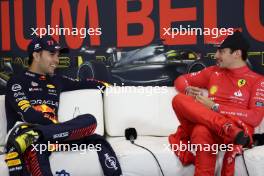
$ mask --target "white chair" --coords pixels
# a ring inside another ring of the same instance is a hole
[[[157,164],[151,154],[144,150],[133,145],[125,139],[124,134],[125,129],[131,127],[136,128],[138,135],[137,143],[150,149],[156,156],[161,166],[165,176],[179,175],[184,176],[189,176],[194,174],[194,166],[183,167],[178,159],[168,147],[168,141],[167,136],[175,131],[179,123],[172,109],[171,100],[177,93],[173,87],[132,87],[128,88],[112,87],[106,89],[103,99],[100,90],[81,90],[62,93],[61,95],[59,113],[59,121],[65,121],[73,118],[80,114],[89,113],[96,117],[98,124],[96,132],[100,134],[105,134],[116,153],[121,165],[124,176],[160,176],[161,174]],[[58,175],[57,173],[64,171],[72,175],[81,176],[88,176],[86,175],[96,176],[103,175],[96,151],[81,151],[73,152],[56,152],[51,155],[50,160],[52,170],[54,175]],[[247,167],[251,175],[258,176],[262,176],[264,172],[264,146],[261,146],[245,151],[245,156]],[[0,145],[5,146],[6,128],[6,119],[4,103],[4,96],[0,96]],[[246,176],[245,166],[241,156],[236,159],[235,176]],[[0,155],[0,170],[1,176],[8,176],[8,172],[7,167],[4,161],[4,155]],[[220,175],[222,164],[223,152],[219,153],[216,165],[216,175]],[[263,133],[264,126],[264,121],[256,130],[257,133]]]

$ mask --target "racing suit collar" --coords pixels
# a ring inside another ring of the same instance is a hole
[[[247,72],[250,71],[249,67],[246,65],[238,68],[230,69],[226,69],[233,74],[242,74]]]
[[[46,80],[47,76],[47,75],[40,74],[32,72],[28,70],[24,72],[26,73],[25,74],[30,77],[35,78],[37,78],[41,80]]]

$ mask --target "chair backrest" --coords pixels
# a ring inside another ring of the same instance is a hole
[[[139,135],[166,136],[172,133],[174,133],[179,123],[173,111],[171,103],[173,98],[177,93],[173,87],[138,87],[132,86],[122,87],[115,86],[106,89],[104,96],[105,125],[107,134],[111,136],[124,136],[124,129],[131,127],[135,127]]]
[[[92,114],[97,120],[97,127],[95,131],[97,133],[101,135],[105,134],[104,133],[104,129],[103,108],[103,102],[102,95],[100,91],[101,90],[91,89],[84,89],[82,90],[77,90],[73,91],[63,92],[60,97],[60,102],[58,114],[59,121],[62,122],[72,119],[78,115],[84,114],[89,113],[87,114]]]

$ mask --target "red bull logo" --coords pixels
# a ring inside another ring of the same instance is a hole
[[[43,105],[36,105],[32,107],[37,111],[44,113],[44,117],[48,118],[49,119],[55,123],[56,122],[57,124],[57,118],[55,114],[55,110],[54,109],[50,107],[45,104],[41,104]]]
[[[51,113],[55,114],[55,110],[45,104],[41,104],[43,105],[36,105],[32,107],[37,111],[45,113]]]

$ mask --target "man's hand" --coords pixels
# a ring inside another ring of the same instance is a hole
[[[248,145],[246,146],[251,146],[253,143],[253,138],[249,131],[249,130],[246,124],[238,117],[234,116],[230,116],[231,120],[234,122],[235,122],[236,125],[242,129],[243,129],[244,132],[247,137],[248,135],[250,140]]]
[[[207,107],[211,109],[212,107],[215,103],[214,101],[213,101],[209,98],[205,96],[199,95],[198,95],[195,97],[197,101],[201,103]]]
[[[195,97],[199,95],[202,95],[202,91],[203,89],[196,87],[192,86],[188,86],[186,89],[186,95],[190,96]]]

